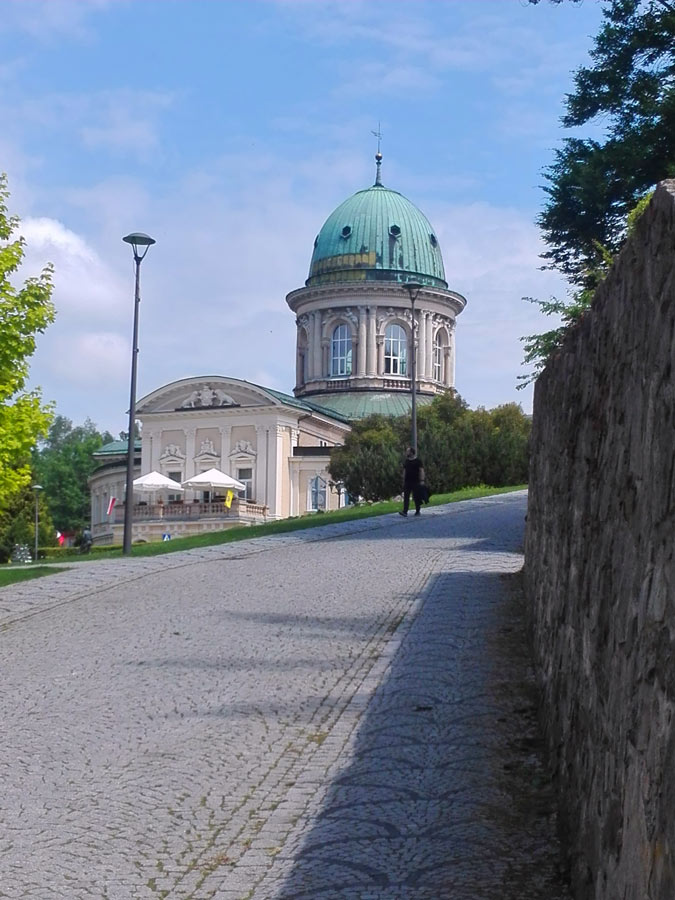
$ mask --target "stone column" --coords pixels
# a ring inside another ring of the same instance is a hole
[[[287,426],[277,425],[276,432],[276,483],[275,487],[276,503],[276,511],[278,516],[283,516],[288,515],[287,509],[283,508],[283,498],[284,476],[288,471],[289,466],[288,461],[288,456],[285,452],[285,438],[289,430]]]
[[[417,361],[417,375],[418,381],[427,380],[427,361],[428,349],[426,324],[429,314],[425,311],[419,311],[417,317],[418,352]]]
[[[425,323],[425,338],[427,349],[427,355],[425,361],[425,377],[429,379],[433,378],[433,350],[434,346],[433,339],[433,315],[428,312]]]
[[[455,324],[453,321],[450,326],[449,345],[446,360],[445,384],[449,387],[454,387],[455,383]]]
[[[358,332],[357,330],[358,337],[356,365],[356,376],[363,377],[366,373],[367,337],[367,313],[365,307],[360,307],[359,309]]]
[[[384,335],[377,335],[376,341],[377,345],[376,368],[373,374],[377,375],[384,376],[384,344],[385,342]]]
[[[283,472],[283,438],[285,427],[277,423],[269,428],[268,432],[269,440],[269,449],[267,461],[267,469],[268,495],[267,504],[269,508],[270,515],[277,517],[281,516],[283,512],[281,508],[282,502]]]
[[[313,319],[312,326],[312,367],[311,378],[318,380],[321,376],[321,312],[315,311],[312,315]]]
[[[322,363],[320,375],[322,379],[329,377],[330,369],[330,339],[326,338],[322,338],[321,345],[321,357]]]
[[[296,386],[300,386],[304,383],[303,362],[303,355],[307,352],[306,348],[303,352],[300,346],[300,329],[298,329],[298,333],[296,339]]]
[[[376,334],[376,313],[377,309],[374,305],[367,308],[367,339],[366,362],[366,374],[374,377],[377,373],[377,357]]]
[[[284,461],[284,464],[288,473],[289,504],[288,511],[288,515],[292,516],[297,515],[298,504],[297,499],[298,486],[297,483],[297,467],[294,461],[293,452],[293,448],[299,446],[300,430],[298,421],[297,427],[290,427],[290,454],[288,460]]]

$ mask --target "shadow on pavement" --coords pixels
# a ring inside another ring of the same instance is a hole
[[[416,900],[561,900],[570,896],[559,872],[560,853],[555,836],[555,801],[545,765],[536,709],[536,697],[519,576],[457,571],[444,573],[429,582],[420,611],[392,663],[386,680],[377,689],[360,725],[348,766],[336,775],[300,849],[288,848],[288,875],[277,897],[287,900],[374,898]]]

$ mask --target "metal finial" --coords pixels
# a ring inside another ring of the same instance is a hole
[[[381,176],[381,166],[382,162],[381,143],[382,136],[381,129],[381,123],[378,121],[378,130],[370,132],[377,138],[377,151],[375,155],[376,165],[376,178],[375,185],[382,185]]]

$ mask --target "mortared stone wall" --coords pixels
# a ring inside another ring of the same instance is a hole
[[[592,308],[567,336],[563,348],[538,379],[535,392],[525,577],[533,612],[537,663],[543,690],[549,742],[560,794],[563,835],[569,848],[574,896],[580,900],[675,900],[675,181],[662,182],[597,294]]]

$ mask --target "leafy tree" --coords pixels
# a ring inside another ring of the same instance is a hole
[[[434,493],[443,493],[466,486],[484,483],[496,486],[525,482],[527,477],[530,422],[517,404],[508,404],[489,412],[483,409],[472,411],[457,393],[447,392],[419,409],[418,422],[419,454],[424,463],[427,482]],[[410,437],[410,418],[406,416],[390,419],[374,416],[355,424],[343,447],[333,450],[330,468],[331,476],[345,484],[350,495],[370,500],[386,499],[401,492],[404,451]]]
[[[562,119],[565,128],[577,128],[593,122],[603,123],[603,139],[567,138],[555,155],[554,163],[545,171],[547,202],[539,221],[548,247],[544,257],[582,289],[596,286],[601,263],[601,247],[615,254],[625,237],[628,212],[659,180],[675,175],[675,4],[671,0],[607,0],[603,12],[604,22],[591,49],[591,65],[578,69],[574,78],[574,90],[566,99],[567,114]]]
[[[24,391],[30,360],[36,345],[36,335],[42,333],[54,319],[54,309],[50,299],[52,290],[52,267],[46,267],[39,276],[27,279],[22,287],[18,288],[11,282],[24,258],[24,238],[15,236],[19,223],[17,218],[8,214],[7,203],[9,196],[6,176],[0,173],[0,333],[2,337],[0,341],[0,497],[7,498],[29,484],[31,477],[30,454],[38,437],[46,432],[51,416],[50,408],[42,405],[39,391]]]
[[[333,479],[343,483],[349,495],[371,501],[391,497],[401,491],[401,462],[400,443],[397,438],[393,420],[380,415],[374,415],[353,424],[352,430],[347,436],[344,445],[331,453],[330,473]]]
[[[6,563],[10,558],[15,544],[27,545],[32,554],[35,541],[35,496],[29,484],[7,496],[0,498],[0,563]],[[56,542],[55,529],[47,507],[44,492],[38,492],[37,496],[39,525],[38,532],[38,547],[53,546]]]
[[[108,432],[100,433],[93,422],[87,419],[83,425],[74,427],[70,419],[57,414],[50,427],[47,437],[34,456],[34,470],[41,485],[53,520],[60,531],[79,531],[89,522],[90,510],[88,479],[96,466],[92,454],[104,444],[114,439]]]
[[[591,50],[591,65],[578,69],[574,77],[574,91],[566,97],[567,112],[562,121],[565,128],[577,128],[595,122],[603,124],[603,138],[566,137],[544,174],[547,201],[539,220],[547,247],[543,255],[550,266],[562,272],[576,287],[569,299],[544,301],[524,298],[539,305],[545,315],[560,315],[561,325],[541,335],[525,335],[525,363],[534,363],[532,373],[519,377],[520,389],[536,378],[550,356],[559,349],[567,329],[581,318],[592,300],[595,288],[605,276],[611,261],[646,206],[655,183],[675,173],[675,2],[671,0],[605,0],[604,21]],[[540,0],[528,0],[535,6]]]
[[[484,464],[482,481],[489,485],[498,486],[523,483],[528,481],[529,445],[531,423],[518,404],[510,403],[498,407],[490,411],[490,427],[487,457]]]

